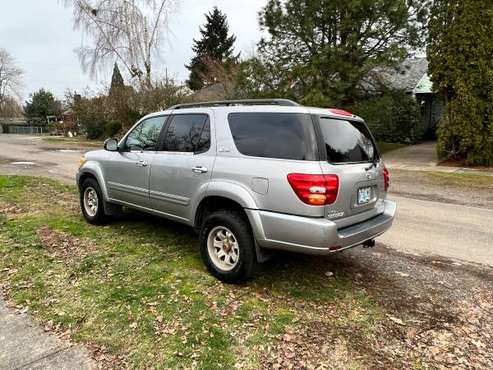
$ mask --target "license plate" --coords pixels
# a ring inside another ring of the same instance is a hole
[[[369,203],[371,199],[371,187],[366,187],[364,188],[360,188],[358,191],[358,205]]]

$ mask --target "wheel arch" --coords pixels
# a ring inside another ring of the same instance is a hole
[[[104,200],[107,201],[108,197],[107,189],[102,170],[99,165],[94,162],[87,162],[79,171],[77,178],[77,184],[80,191],[82,184],[85,179],[89,178],[93,178],[97,181],[103,195]]]
[[[195,213],[194,224],[194,229],[198,234],[203,223],[208,214],[222,209],[234,210],[240,213],[245,219],[250,227],[250,231],[254,237],[256,257],[258,262],[266,262],[270,257],[270,253],[258,245],[257,241],[257,237],[261,236],[263,232],[261,225],[259,224],[259,220],[255,219],[255,215],[250,212],[241,204],[235,200],[225,196],[214,195],[210,195],[203,198],[200,202]]]

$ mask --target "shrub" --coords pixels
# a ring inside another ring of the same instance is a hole
[[[350,108],[354,113],[364,118],[377,140],[386,142],[405,143],[409,144],[418,142],[423,138],[425,133],[424,122],[418,105],[413,97],[402,92],[393,92],[381,96],[373,97],[363,101],[358,102]]]
[[[111,121],[105,124],[105,133],[106,137],[114,137],[119,133],[122,128],[122,124],[119,122],[115,121]]]
[[[90,123],[87,123],[83,126],[85,126],[86,134],[87,139],[93,140],[95,139],[99,139],[103,137],[105,130],[105,128],[104,123],[95,121],[91,121]]]

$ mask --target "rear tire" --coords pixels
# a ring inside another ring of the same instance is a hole
[[[201,254],[202,259],[209,272],[218,279],[226,283],[235,284],[241,283],[253,276],[257,263],[254,238],[248,221],[245,216],[236,211],[226,210],[221,210],[212,213],[205,218],[199,234]]]
[[[109,217],[106,214],[104,208],[104,199],[102,195],[102,192],[98,183],[95,179],[91,178],[86,178],[83,182],[81,186],[80,193],[80,204],[83,216],[88,223],[95,225],[102,225],[107,223]]]

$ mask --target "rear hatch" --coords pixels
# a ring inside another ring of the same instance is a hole
[[[366,220],[383,212],[383,201],[385,197],[385,187],[383,173],[384,167],[379,155],[375,142],[366,124],[362,120],[351,118],[345,119],[322,115],[317,117],[319,132],[319,142],[322,149],[321,158],[321,166],[324,174],[336,174],[339,178],[339,192],[335,202],[325,206],[325,216],[337,223],[339,227],[343,227]]]

